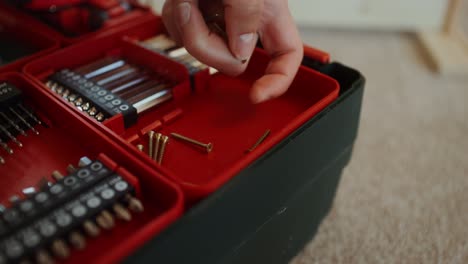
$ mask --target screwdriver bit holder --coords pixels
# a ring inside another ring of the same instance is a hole
[[[54,92],[61,96],[82,111],[86,112],[89,116],[95,118],[98,122],[102,122],[115,115],[122,114],[124,119],[125,126],[127,127],[133,125],[137,120],[137,109],[131,105],[119,96],[107,90],[83,76],[66,69],[52,75],[46,85]]]
[[[43,81],[47,88],[66,101],[74,106],[89,117],[110,127],[118,127],[122,130],[130,128],[138,122],[139,117],[153,108],[157,108],[162,104],[176,97],[180,97],[190,93],[189,80],[189,74],[184,66],[161,55],[152,52],[126,39],[122,39],[116,43],[110,41],[107,46],[102,46],[94,51],[101,53],[91,57],[83,56],[81,62],[73,62],[73,66],[65,61],[63,65],[55,68],[62,69],[45,77]]]
[[[1,155],[6,154],[13,155],[15,151],[11,144],[16,145],[17,149],[23,148],[23,144],[18,137],[20,136],[25,137],[29,135],[39,135],[39,131],[35,127],[43,124],[33,111],[24,105],[21,91],[13,85],[6,82],[0,82],[0,146],[3,151],[0,150],[0,165],[5,164],[6,160]]]
[[[137,213],[141,213],[144,209],[139,201],[134,198],[135,188],[116,171],[108,167],[100,161],[95,161],[76,170],[76,171],[37,193],[15,203],[0,214],[0,257],[12,262],[23,261],[27,259],[34,261],[37,257],[38,252],[44,252],[44,249],[52,248],[52,255],[64,258],[69,254],[68,244],[59,249],[53,247],[54,243],[68,237],[75,232],[81,232],[82,227],[88,232],[84,226],[85,222],[96,221],[100,228],[107,229],[111,228],[113,216],[107,213],[108,223],[97,220],[103,212],[114,211],[115,216],[123,218],[130,214],[125,207],[132,208],[131,203],[137,204],[132,209]]]
[[[40,136],[33,136],[29,130],[27,137],[22,136],[23,150],[5,158],[7,162],[0,167],[0,238],[0,263],[15,263],[27,261],[32,263],[71,262],[84,258],[96,263],[113,263],[133,251],[144,243],[142,236],[153,236],[160,232],[179,217],[182,212],[183,197],[179,188],[117,145],[107,136],[63,104],[36,83],[17,73],[0,74],[0,82],[8,92],[3,92],[0,99],[9,104],[16,104],[23,101],[25,105],[33,105],[38,118],[47,128],[40,127]],[[103,245],[112,247],[112,251],[103,251]],[[78,161],[78,164],[66,166],[71,161]],[[126,242],[115,243],[124,237]],[[92,158],[80,158],[86,155]]]

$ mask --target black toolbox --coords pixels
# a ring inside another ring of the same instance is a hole
[[[191,209],[170,228],[152,240],[125,261],[129,263],[170,263],[174,264],[193,263],[287,263],[313,238],[321,222],[331,209],[342,172],[350,160],[358,130],[365,80],[359,72],[339,63],[321,64],[306,57],[302,63],[337,80],[341,87],[338,99],[294,133],[234,178],[223,187]]]

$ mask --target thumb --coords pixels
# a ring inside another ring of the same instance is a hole
[[[224,6],[226,26],[226,30],[229,42],[229,47],[234,56],[243,63],[246,63],[250,58],[258,40],[257,32],[258,32],[260,25],[263,6],[263,1],[259,0],[224,0]]]

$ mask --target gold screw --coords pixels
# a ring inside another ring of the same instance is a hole
[[[161,164],[162,164],[163,159],[164,157],[166,145],[167,145],[169,138],[168,136],[162,136],[162,143],[161,148],[158,159],[158,163]]]
[[[159,152],[160,144],[161,140],[163,136],[162,135],[161,133],[157,133],[155,136],[155,141],[153,155],[153,159],[154,161],[158,161],[159,160],[160,150]]]
[[[270,135],[271,131],[269,130],[267,130],[257,141],[251,148],[247,150],[247,152],[251,152],[255,150],[260,144],[264,142],[266,138]]]
[[[144,146],[141,144],[140,144],[136,146],[139,151],[143,152],[144,150]]]
[[[213,149],[213,144],[211,143],[203,143],[198,141],[184,136],[176,133],[171,133],[171,137],[172,136],[177,139],[190,143],[203,148],[205,149],[207,153],[210,153]]]
[[[153,138],[155,133],[154,131],[150,131],[148,134],[149,139],[148,140],[148,154],[150,158],[153,158]]]

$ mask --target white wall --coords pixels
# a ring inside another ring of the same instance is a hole
[[[322,26],[371,28],[384,29],[396,29],[411,30],[432,29],[439,30],[444,23],[448,0],[290,0],[290,7],[298,23],[303,25]]]
[[[303,26],[307,26],[324,27],[322,26],[345,28],[351,27],[356,28],[363,28],[418,31],[423,30],[438,30],[443,26],[446,11],[449,0],[289,0],[290,7],[298,23]],[[150,3],[156,7],[156,10],[160,10],[164,0],[142,0],[140,1]]]

